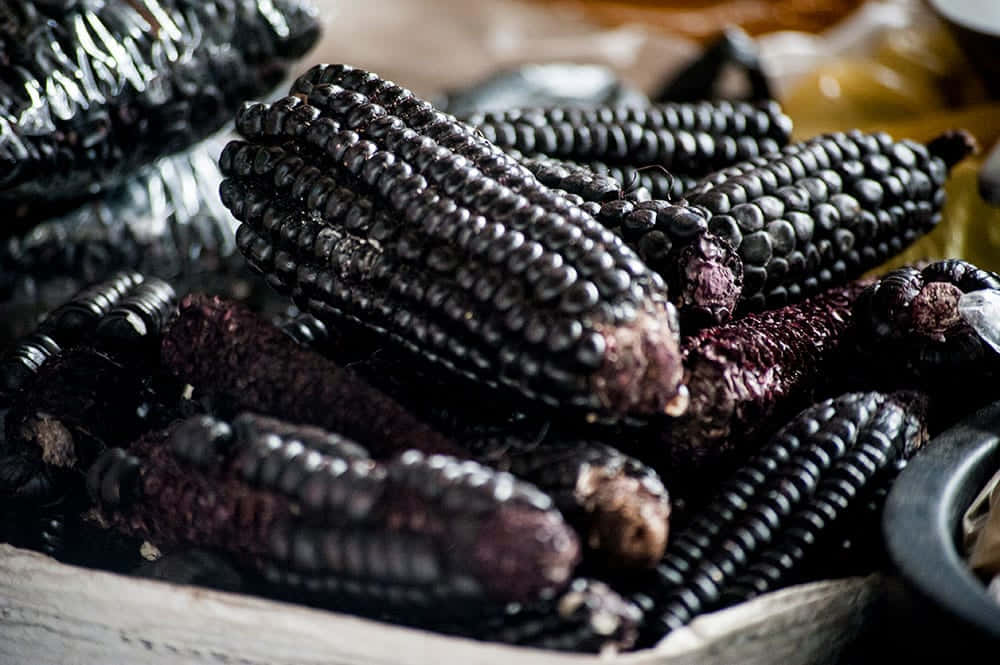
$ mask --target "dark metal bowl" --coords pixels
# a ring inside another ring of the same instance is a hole
[[[888,498],[884,514],[883,529],[890,556],[905,578],[918,593],[939,609],[943,619],[974,641],[1000,642],[1000,605],[989,596],[984,585],[968,568],[957,547],[963,515],[985,484],[1000,467],[1000,403],[995,403],[931,441],[924,450],[914,458],[897,480]]]

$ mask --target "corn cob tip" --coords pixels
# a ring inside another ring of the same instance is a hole
[[[649,492],[638,478],[622,475],[609,477],[605,468],[593,467],[581,476],[577,486],[577,493],[581,495],[583,505],[593,507],[595,514],[590,531],[587,535],[588,545],[592,550],[606,552],[613,564],[629,569],[652,568],[662,557],[667,546],[671,508],[670,504]]]
[[[717,242],[711,237],[703,236],[681,250],[678,265],[683,266],[684,273],[679,280],[678,304],[685,318],[695,318],[697,327],[720,324],[730,319],[739,301],[743,285],[742,263],[736,251],[730,244]]]
[[[965,325],[958,309],[958,302],[963,294],[962,290],[956,285],[944,282],[931,282],[924,285],[914,299],[911,306],[911,320],[914,333],[931,338],[936,341],[944,341],[948,332]]]
[[[499,509],[478,529],[474,566],[485,572],[482,576],[497,596],[511,598],[528,598],[540,589],[560,589],[570,581],[573,572],[581,557],[579,541],[558,513],[551,511],[542,511],[523,505],[508,505]]]
[[[974,136],[968,131],[961,129],[953,129],[943,133],[927,143],[927,150],[933,155],[943,160],[949,170],[965,158],[978,152],[979,147]]]
[[[666,317],[658,317],[649,312],[640,312],[632,324],[612,327],[594,324],[605,345],[604,361],[601,366],[591,377],[591,389],[609,412],[648,415],[660,413],[679,415],[687,409],[686,392],[681,384],[683,373],[677,336]]]

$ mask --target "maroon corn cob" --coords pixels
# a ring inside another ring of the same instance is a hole
[[[356,440],[380,458],[410,448],[436,453],[460,450],[445,437],[421,422],[403,407],[352,372],[313,352],[300,347],[280,330],[244,306],[207,296],[188,296],[182,302],[179,317],[167,333],[162,346],[162,358],[166,367],[200,391],[212,395],[217,407],[231,413],[248,410],[322,427]]]
[[[187,543],[220,549],[276,583],[328,591],[331,600],[341,598],[400,607],[433,607],[436,601],[525,602],[547,595],[567,584],[578,557],[578,543],[547,497],[529,485],[474,463],[409,451],[383,464],[338,454],[336,446],[314,447],[294,427],[244,414],[231,426],[204,417],[183,422],[137,441],[128,452],[110,451],[92,467],[87,481],[114,526],[166,547]]]
[[[676,495],[705,486],[707,477],[717,478],[753,451],[756,440],[804,406],[814,401],[818,391],[833,383],[841,359],[853,348],[853,304],[868,282],[858,281],[825,292],[796,305],[750,315],[735,321],[702,331],[684,341],[683,347],[690,400],[689,410],[681,417],[665,421],[658,435],[658,468]]]

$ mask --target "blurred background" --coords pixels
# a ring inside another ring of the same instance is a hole
[[[1000,270],[1000,212],[977,194],[977,174],[1000,134],[1000,72],[996,71],[1000,38],[982,33],[1000,34],[1000,1],[981,0],[655,0],[319,0],[328,31],[311,61],[344,62],[377,71],[455,110],[541,104],[551,97],[655,96],[678,92],[668,86],[689,67],[704,90],[684,89],[692,97],[746,96],[753,82],[745,67],[749,58],[794,121],[796,138],[845,129],[884,130],[895,136],[926,140],[948,128],[966,127],[978,138],[982,152],[956,169],[949,184],[949,201],[942,225],[892,264],[897,265],[919,258],[963,256],[987,268]],[[724,60],[715,88],[710,85],[703,61]],[[723,30],[738,25],[746,34],[732,32],[726,49],[719,45]],[[567,62],[588,67],[537,67]]]

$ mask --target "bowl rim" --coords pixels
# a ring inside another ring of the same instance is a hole
[[[1000,640],[1000,604],[990,597],[985,586],[974,574],[959,553],[957,545],[962,516],[984,485],[1000,466],[1000,402],[996,402],[936,437],[908,464],[895,483],[887,499],[883,516],[883,533],[889,555],[904,577],[926,596],[986,636]]]
[[[1000,38],[1000,24],[986,23],[978,23],[970,21],[968,13],[957,12],[950,0],[926,0],[926,3],[935,14],[946,22],[963,29],[989,38]]]

